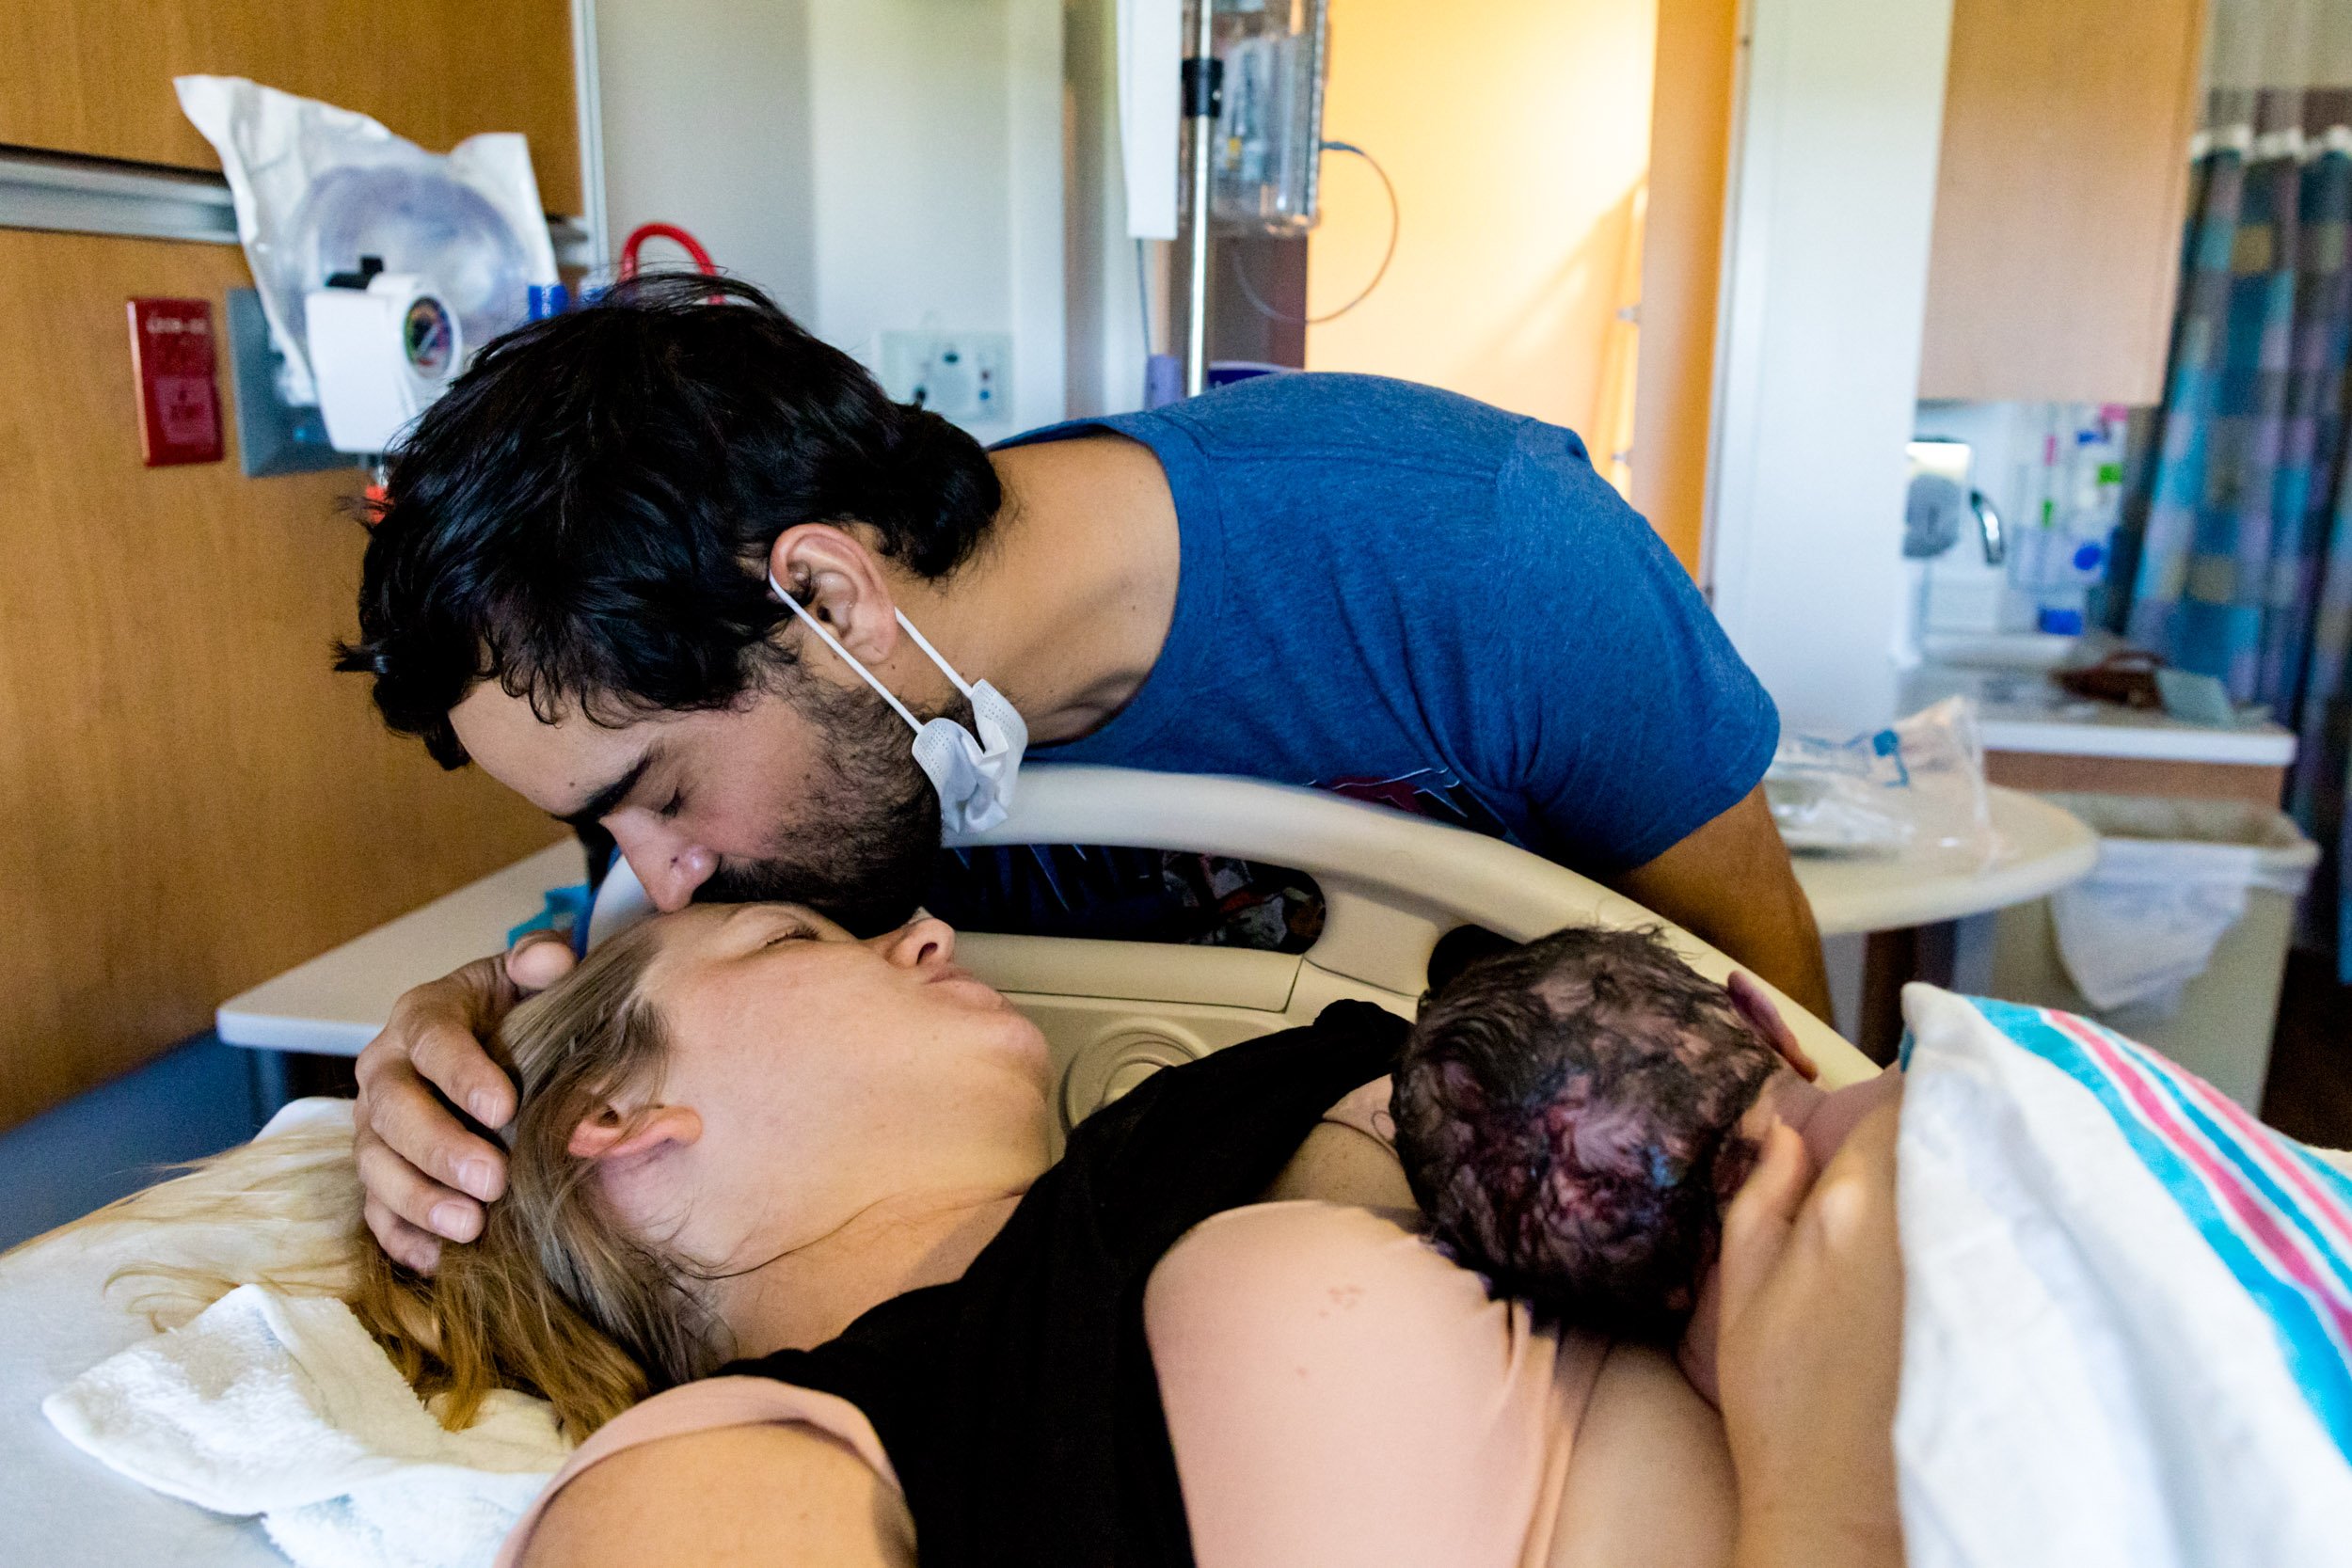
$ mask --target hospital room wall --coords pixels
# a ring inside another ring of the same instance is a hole
[[[641,223],[664,220],[689,228],[727,269],[768,291],[787,312],[809,320],[816,308],[808,6],[802,0],[595,0],[597,88],[607,224],[614,244]],[[676,255],[665,246],[652,254],[667,261]]]
[[[1721,340],[1720,418],[1709,523],[1709,581],[1717,615],[1791,726],[1838,736],[1871,730],[1895,717],[1901,588],[1899,531],[1906,481],[1903,451],[1915,423],[1952,13],[1951,0],[1750,0],[1748,55],[1739,112]]]
[[[0,229],[0,1129],[9,1128],[204,1031],[227,996],[552,841],[552,825],[483,776],[443,774],[413,742],[385,734],[359,681],[329,673],[329,642],[351,633],[362,531],[350,514],[358,471],[246,481],[238,469],[232,413],[226,462],[152,468],[141,466],[124,302],[139,295],[203,298],[221,321],[226,291],[250,282],[241,252],[229,245]],[[221,0],[148,7],[106,0],[40,1],[9,10],[9,47],[55,70],[0,71],[0,141],[211,167],[210,150],[180,122],[168,73],[204,68],[251,71],[300,91],[337,95],[442,145],[472,129],[522,128],[531,137],[549,202],[579,200],[568,7],[560,0],[527,0],[485,19],[452,0],[326,0],[283,15]],[[513,57],[495,71],[467,52],[487,48]]]
[[[1142,404],[1148,354],[1154,342],[1165,343],[1171,276],[1167,244],[1143,245],[1129,235],[1119,117],[1117,9],[1114,0],[1068,0],[1064,7],[1066,395],[1071,418],[1135,410]]]
[[[1360,145],[1382,163],[1396,186],[1402,224],[1394,260],[1377,290],[1356,310],[1308,332],[1308,368],[1375,372],[1435,384],[1580,430],[1600,467],[1609,461],[1606,428],[1619,424],[1632,377],[1621,372],[1631,334],[1618,330],[1617,307],[1638,296],[1640,260],[1636,210],[1648,165],[1659,6],[1652,0],[1500,0],[1444,8],[1440,22],[1422,0],[1333,0],[1326,135]],[[1309,248],[1310,309],[1323,312],[1345,302],[1372,277],[1389,239],[1390,208],[1377,178],[1356,158],[1326,157],[1323,218]]]
[[[678,222],[703,237],[720,263],[759,284],[820,337],[879,369],[882,333],[904,328],[1010,333],[1013,399],[1002,421],[974,429],[985,436],[1059,419],[1065,409],[1063,3],[1057,0],[595,0],[608,224],[616,236],[650,218]]]

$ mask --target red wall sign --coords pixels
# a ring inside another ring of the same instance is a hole
[[[128,301],[132,353],[137,385],[142,456],[148,467],[219,461],[224,451],[210,301],[195,299],[151,298]]]

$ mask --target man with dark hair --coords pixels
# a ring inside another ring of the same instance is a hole
[[[471,760],[560,819],[610,833],[657,904],[791,896],[866,929],[901,918],[925,894],[945,821],[983,824],[1025,740],[1050,758],[1317,784],[1495,832],[1610,884],[1712,942],[1817,1010],[1827,1005],[1817,936],[1758,785],[1778,735],[1773,707],[1656,534],[1594,473],[1574,434],[1433,389],[1365,376],[1273,375],[1165,409],[1054,426],[989,450],[932,413],[890,402],[866,373],[740,283],[675,277],[646,280],[491,344],[393,456],[342,668],[371,674],[382,715],[452,768]],[[496,1145],[461,1128],[433,1090],[496,1128],[511,1114],[514,1092],[476,1042],[524,986],[546,984],[567,956],[542,943],[410,992],[361,1058],[358,1154],[372,1227],[398,1258],[430,1267],[438,1236],[469,1239],[503,1180]]]

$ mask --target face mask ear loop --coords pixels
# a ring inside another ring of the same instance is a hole
[[[840,658],[861,676],[898,714],[918,735],[924,727],[907,707],[867,669],[849,653],[832,632],[796,599],[782,589],[771,575],[769,579],[771,588],[796,616]],[[904,625],[904,616],[900,615],[900,623]]]
[[[974,689],[936,650],[905,615],[902,610],[896,610],[896,616],[898,626],[905,630],[919,647],[968,700],[974,696]]]

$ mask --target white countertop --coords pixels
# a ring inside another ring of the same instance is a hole
[[[2099,843],[2093,831],[2068,812],[2035,796],[1996,785],[1990,790],[1992,820],[2000,847],[1992,864],[1979,869],[1948,865],[1915,855],[1797,855],[1794,867],[1823,936],[1891,930],[1963,918],[2043,896],[2088,875],[2096,863]]]
[[[585,881],[585,868],[580,845],[567,838],[526,859],[417,909],[234,997],[217,1008],[215,1028],[224,1042],[254,1049],[356,1055],[381,1028],[401,992],[505,948],[508,930],[541,911],[547,892]]]
[[[2226,728],[2190,724],[2163,713],[2078,698],[2058,687],[2042,669],[1962,666],[1929,661],[1905,675],[1900,695],[1900,710],[1909,714],[1952,695],[1969,695],[1977,701],[1981,739],[1986,750],[2280,768],[2294,762],[2296,736],[2274,721]]]

